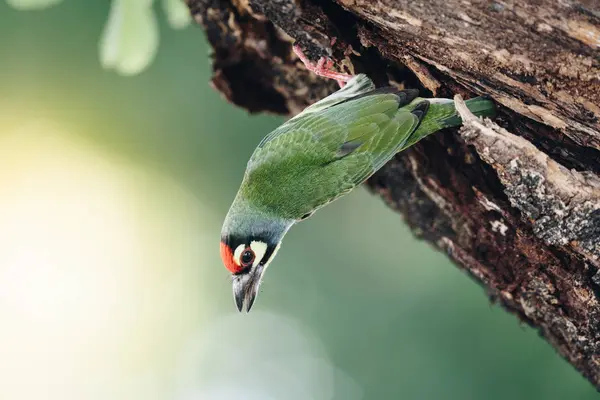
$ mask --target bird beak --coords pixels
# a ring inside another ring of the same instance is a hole
[[[246,304],[246,312],[249,312],[255,301],[262,276],[264,268],[263,264],[260,264],[247,273],[242,275],[233,275],[233,293],[236,305],[240,313]]]

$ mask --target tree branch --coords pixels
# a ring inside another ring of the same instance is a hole
[[[467,9],[461,0],[438,2],[413,2],[406,0],[186,0],[195,18],[205,29],[215,51],[213,85],[233,103],[255,113],[264,111],[292,115],[335,90],[335,85],[307,72],[291,50],[292,41],[297,40],[312,58],[328,54],[349,73],[365,72],[377,83],[420,88],[423,96],[447,97],[489,94],[499,106],[499,116],[493,121],[479,121],[462,107],[463,128],[439,132],[398,155],[368,181],[368,186],[403,216],[415,234],[442,250],[508,310],[538,330],[562,355],[600,390],[600,68],[600,10],[596,0],[478,1],[471,1]]]

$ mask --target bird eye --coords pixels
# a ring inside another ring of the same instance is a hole
[[[245,249],[240,258],[240,262],[242,267],[247,267],[251,266],[255,258],[255,254],[252,249],[249,247]]]

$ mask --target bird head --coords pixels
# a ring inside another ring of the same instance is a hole
[[[230,210],[221,234],[220,252],[223,263],[232,276],[233,293],[236,306],[240,312],[245,308],[248,313],[256,300],[261,281],[266,269],[275,256],[280,246],[283,237],[293,222],[279,219],[274,217],[258,216],[251,217],[247,214],[243,215],[235,214]]]

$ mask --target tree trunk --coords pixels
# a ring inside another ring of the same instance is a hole
[[[326,54],[349,73],[366,72],[377,84],[420,88],[422,96],[442,97],[488,95],[498,104],[499,115],[493,122],[476,120],[463,109],[464,127],[435,134],[398,155],[367,182],[368,186],[403,216],[416,234],[447,253],[454,262],[488,290],[489,296],[540,332],[556,350],[600,390],[600,177],[600,45],[600,5],[597,0],[468,1],[454,0],[413,2],[408,0],[186,0],[197,21],[204,26],[214,50],[214,86],[233,103],[252,112],[264,111],[292,115],[337,89],[335,83],[314,76],[305,69],[290,48],[296,39],[313,59]]]

